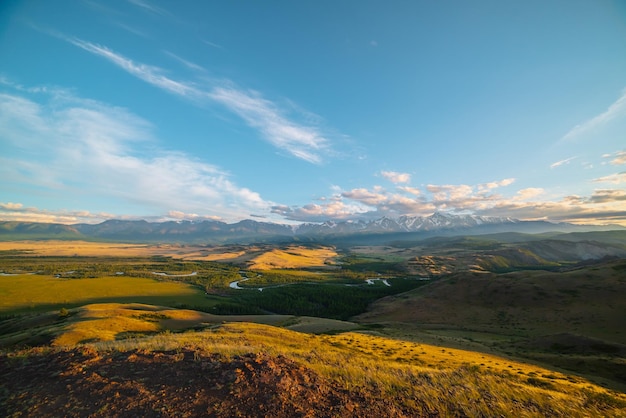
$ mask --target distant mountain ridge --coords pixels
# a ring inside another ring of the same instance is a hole
[[[98,224],[76,224],[72,225],[8,221],[0,222],[0,240],[27,239],[69,239],[114,240],[140,242],[174,242],[241,243],[286,240],[317,240],[370,239],[374,241],[435,236],[474,235],[509,232],[534,233],[556,232],[565,233],[616,230],[626,230],[620,226],[607,226],[577,225],[565,223],[553,223],[545,221],[523,221],[506,217],[487,217],[471,215],[454,215],[437,212],[432,215],[424,217],[412,216],[403,216],[396,218],[383,217],[372,221],[355,220],[339,221],[329,221],[317,224],[307,223],[295,226],[251,220],[245,220],[230,224],[224,222],[208,220],[200,221],[180,221],[150,222],[143,220],[108,220]]]

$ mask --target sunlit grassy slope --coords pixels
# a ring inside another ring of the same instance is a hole
[[[9,316],[0,323],[0,347],[26,346],[50,343],[55,346],[67,346],[89,342],[106,341],[136,337],[162,332],[173,332],[192,329],[202,329],[226,322],[251,322],[265,324],[278,325],[302,332],[334,332],[352,330],[359,327],[355,323],[324,318],[306,317],[297,317],[290,315],[217,315],[186,309],[175,309],[167,307],[135,303],[128,304],[112,303],[97,303],[76,308],[36,314]]]
[[[30,275],[20,275],[0,276],[0,312],[39,311],[49,310],[55,308],[77,306],[87,303],[115,301],[122,302],[139,302],[170,306],[210,306],[213,302],[205,296],[201,290],[188,284],[168,281],[159,281],[152,279],[122,276],[82,279],[67,279],[50,276],[32,274]]]
[[[594,416],[619,416],[626,413],[626,396],[603,389],[587,381],[535,366],[517,362],[491,355],[390,339],[353,332],[335,335],[310,335],[266,325],[246,323],[227,323],[200,331],[177,334],[160,334],[146,338],[99,342],[92,345],[98,350],[127,350],[140,349],[145,351],[191,349],[201,353],[217,353],[228,356],[260,352],[275,356],[286,356],[326,377],[338,382],[348,390],[361,389],[389,399],[421,415],[446,416],[560,416],[565,417]]]
[[[488,354],[381,337],[366,331],[319,335],[296,332],[283,327],[290,327],[307,331],[339,331],[359,328],[355,324],[333,321],[275,315],[221,317],[200,312],[137,304],[96,304],[61,312],[4,320],[4,326],[13,326],[15,333],[6,336],[14,339],[16,334],[48,334],[53,347],[60,350],[86,344],[99,351],[118,351],[139,350],[145,353],[160,351],[193,350],[200,357],[217,354],[230,358],[239,355],[261,353],[272,356],[284,356],[336,382],[347,390],[366,391],[400,406],[412,416],[500,416],[523,417],[558,416],[563,417],[604,416],[624,416],[626,412],[626,395],[610,391],[582,378],[566,375],[556,371]],[[37,350],[10,354],[16,356],[45,355],[45,351]],[[256,321],[266,323],[236,322],[229,321]]]
[[[335,250],[329,247],[310,248],[299,246],[294,246],[283,249],[275,249],[266,252],[254,258],[250,264],[250,268],[254,270],[265,270],[287,268],[298,268],[323,267],[338,255]]]

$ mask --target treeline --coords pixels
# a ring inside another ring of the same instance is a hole
[[[426,282],[410,279],[389,279],[391,286],[386,286],[381,283],[370,285],[349,286],[338,284],[301,284],[265,289],[261,292],[257,291],[247,291],[235,297],[235,301],[250,308],[255,307],[264,311],[279,314],[322,317],[334,319],[345,320],[366,311],[369,304],[383,297],[404,292],[419,287]]]
[[[27,256],[13,257],[6,255],[0,258],[0,272],[11,273],[32,273],[55,276],[71,279],[94,278],[121,275],[132,277],[154,278],[159,280],[184,282],[202,287],[206,290],[215,287],[227,287],[229,283],[239,279],[239,268],[231,265],[207,261],[187,261],[177,260],[166,257],[132,258],[100,257],[65,257]],[[154,275],[155,272],[166,273],[166,275]],[[195,275],[184,276],[195,272]]]

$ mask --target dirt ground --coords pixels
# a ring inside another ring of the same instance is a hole
[[[49,417],[138,417],[186,417],[201,416],[224,417],[365,417],[380,416],[393,417],[412,416],[411,411],[403,411],[391,401],[370,393],[349,390],[284,357],[272,357],[262,354],[250,354],[229,359],[213,354],[205,354],[187,349],[166,352],[138,351],[99,353],[87,347],[27,356],[0,356],[0,415],[8,417],[28,416]]]

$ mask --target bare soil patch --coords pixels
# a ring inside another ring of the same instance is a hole
[[[88,348],[17,357],[0,356],[0,416],[73,417],[181,417],[202,416],[225,417],[243,416],[250,417],[367,417],[376,416],[399,417],[412,415],[410,411],[404,411],[383,398],[359,391],[351,391],[282,356],[273,357],[263,354],[248,354],[231,358],[184,349],[174,351],[148,352],[135,350],[124,352],[100,353]]]

